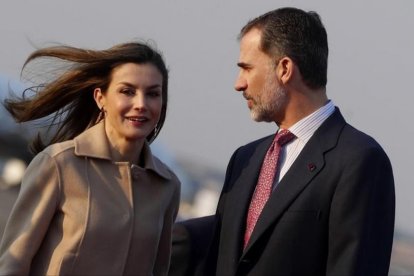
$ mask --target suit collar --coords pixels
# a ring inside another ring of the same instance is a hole
[[[278,185],[265,206],[253,232],[249,242],[243,254],[247,253],[249,249],[265,231],[269,227],[276,222],[293,201],[323,168],[325,163],[324,154],[331,149],[336,146],[340,133],[346,123],[337,107],[335,112],[324,122],[314,134]]]
[[[95,125],[89,128],[76,137],[74,139],[75,151],[75,155],[112,161],[111,157],[110,148],[109,142],[105,133],[105,127],[103,119],[102,121]],[[162,177],[167,179],[171,179],[171,174],[166,166],[162,162],[152,155],[152,153],[149,144],[145,141],[141,154],[145,155],[144,156],[144,163],[145,168],[153,171]]]

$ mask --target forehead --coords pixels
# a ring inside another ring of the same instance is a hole
[[[113,82],[129,82],[133,83],[137,82],[144,83],[162,83],[163,78],[160,72],[156,66],[151,63],[145,63],[141,64],[133,63],[125,63],[117,66],[113,69],[111,74],[111,78]]]
[[[262,60],[264,59],[268,60],[270,58],[267,54],[262,51],[260,47],[262,34],[261,31],[256,28],[254,28],[249,31],[241,38],[240,43],[240,62],[249,62],[247,63],[253,62],[253,61],[258,59]]]

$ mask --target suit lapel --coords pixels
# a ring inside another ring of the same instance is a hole
[[[242,244],[240,243],[244,238],[245,218],[248,206],[256,184],[258,176],[265,154],[271,143],[274,137],[274,135],[268,137],[257,145],[252,151],[243,152],[237,159],[238,160],[246,161],[239,164],[235,164],[234,172],[239,172],[239,175],[235,177],[235,180],[227,199],[224,207],[225,211],[225,217],[222,221],[222,232],[221,237],[224,237],[222,244],[222,248],[220,250],[222,254],[224,262],[228,265],[233,262],[237,262],[240,256],[242,248]]]
[[[335,147],[341,130],[345,124],[344,120],[338,109],[337,109],[321,126],[314,134],[278,185],[266,204],[256,225],[244,254],[248,252],[251,247],[267,229],[277,221],[291,204],[296,199],[306,186],[311,184],[312,180],[324,167],[325,162],[324,157],[325,152]]]

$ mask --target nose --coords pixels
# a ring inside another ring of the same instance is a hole
[[[146,104],[146,100],[145,93],[144,93],[141,91],[137,91],[137,92],[134,98],[134,108],[139,109],[145,109],[147,102]]]
[[[240,92],[245,91],[247,87],[247,83],[245,79],[246,78],[243,78],[239,73],[239,76],[237,78],[234,86],[235,90]]]

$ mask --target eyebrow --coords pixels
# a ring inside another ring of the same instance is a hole
[[[157,84],[153,84],[155,85],[151,85],[145,88],[150,89],[155,89],[160,88],[161,90],[162,86],[163,85]]]
[[[155,84],[151,85],[145,88],[148,89],[162,88],[162,85],[160,84]],[[133,84],[129,82],[123,81],[118,84],[129,86],[130,87],[135,87],[133,88],[137,87]]]
[[[242,62],[238,62],[237,65],[238,67],[243,68],[251,68],[251,65],[247,64],[249,63]]]

